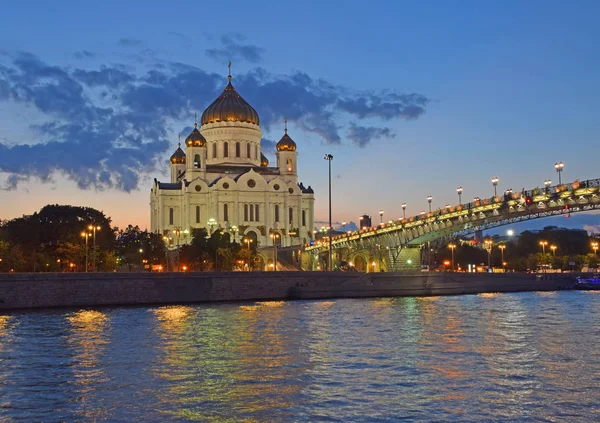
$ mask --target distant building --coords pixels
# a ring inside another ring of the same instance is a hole
[[[262,135],[258,113],[238,93],[232,84],[230,74],[228,83],[223,92],[202,114],[199,129],[197,123],[185,141],[185,151],[179,146],[170,158],[170,182],[162,182],[155,179],[150,194],[151,231],[165,235],[172,234],[179,229],[181,244],[189,242],[191,230],[195,228],[205,228],[210,232],[218,229],[228,231],[238,242],[243,238],[249,238],[258,246],[268,246],[276,243],[284,246],[297,245],[313,240],[314,216],[314,192],[310,186],[306,187],[298,181],[296,144],[288,134],[286,124],[283,136],[277,144],[277,165],[272,167],[262,152],[260,142]]]
[[[360,218],[359,222],[360,228],[358,229],[368,228],[372,227],[372,220],[371,216],[365,214],[365,215],[360,216]]]

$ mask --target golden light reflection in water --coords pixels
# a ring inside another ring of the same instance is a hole
[[[97,385],[106,381],[108,377],[104,374],[101,356],[106,352],[106,346],[109,342],[107,336],[108,318],[105,313],[95,310],[82,310],[65,316],[72,327],[67,336],[67,343],[74,353],[72,369],[75,384],[80,392],[78,413],[85,418],[90,420],[103,419],[109,411],[93,406],[94,401],[88,397],[94,394]]]
[[[493,298],[499,296],[500,294],[496,292],[492,292],[494,293],[481,293],[477,294],[478,297],[487,298]]]
[[[10,322],[12,316],[2,315],[0,315],[0,337],[6,336],[8,334],[9,328],[9,320]]]
[[[161,363],[155,367],[155,375],[167,382],[168,387],[159,400],[170,403],[176,417],[194,421],[211,422],[244,421],[253,422],[251,418],[244,420],[223,418],[210,407],[201,406],[208,401],[222,409],[237,407],[242,403],[249,414],[262,410],[286,406],[284,399],[296,395],[301,387],[283,382],[295,379],[293,362],[297,357],[297,346],[294,339],[281,330],[287,309],[285,301],[261,301],[250,305],[222,308],[161,307],[153,311],[159,323],[159,336],[163,338]]]

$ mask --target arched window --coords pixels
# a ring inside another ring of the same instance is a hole
[[[259,214],[259,206],[257,203],[255,206],[255,221],[260,221]]]
[[[223,207],[223,219],[226,223],[227,222],[229,221],[228,216],[228,204],[224,204]]]
[[[286,165],[287,165],[286,168],[287,166],[287,171],[290,172],[293,170],[292,161],[291,159],[288,159]]]
[[[200,168],[200,155],[198,154],[197,153],[194,157],[194,168]]]
[[[213,143],[212,148],[212,157],[215,158],[217,157],[217,147],[216,143]]]
[[[291,206],[289,209],[289,224],[292,224],[293,222],[293,209]]]
[[[251,147],[250,143],[248,143],[246,144],[247,148],[246,148],[247,150],[247,158],[251,158]]]
[[[245,204],[244,207],[244,221],[248,221],[249,214],[248,213],[248,204]]]
[[[277,205],[275,205],[275,222],[279,222],[279,206]]]
[[[306,211],[304,210],[302,210],[302,226],[306,226]]]
[[[200,223],[200,206],[196,206],[195,210],[196,216],[196,223]]]
[[[241,157],[241,147],[240,142],[236,142],[236,148],[235,146],[236,152],[236,156],[237,158]]]
[[[250,215],[250,219],[248,220],[253,221],[254,221],[254,208],[251,204],[249,207]]]
[[[174,210],[175,209],[171,208],[169,210],[169,225],[173,225],[174,223]]]
[[[224,157],[228,157],[228,142],[225,142],[223,146],[223,155]]]

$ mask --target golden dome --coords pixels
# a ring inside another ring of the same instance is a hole
[[[261,152],[261,166],[263,167],[267,167],[269,165],[269,161],[265,155]]]
[[[285,122],[285,126],[284,135],[276,145],[277,151],[296,151],[296,144],[287,133],[287,119]]]
[[[192,131],[188,136],[185,141],[186,145],[189,147],[193,146],[196,147],[205,147],[206,145],[206,140],[204,137],[197,128],[197,124],[195,122],[194,127]]]
[[[228,75],[229,82],[223,92],[203,113],[201,119],[201,125],[218,122],[244,122],[259,125],[259,116],[255,109],[246,102],[237,92],[231,83],[231,75]]]
[[[178,148],[173,154],[170,159],[170,163],[175,164],[186,164],[186,156],[184,151],[180,148],[181,144],[178,144]]]

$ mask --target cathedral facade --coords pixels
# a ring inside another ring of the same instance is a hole
[[[314,192],[310,186],[306,187],[298,180],[296,144],[287,133],[287,125],[281,140],[277,143],[276,166],[271,166],[261,150],[260,142],[262,135],[258,113],[238,93],[233,86],[229,75],[229,81],[223,92],[202,114],[199,127],[197,123],[185,141],[185,151],[179,146],[170,159],[170,182],[161,182],[155,179],[151,191],[150,201],[151,215],[151,230],[173,239],[182,244],[189,242],[193,228],[206,228],[209,233],[218,230],[227,231],[233,240],[259,247],[278,245],[287,246],[298,245],[308,242],[313,238],[314,220]]]

